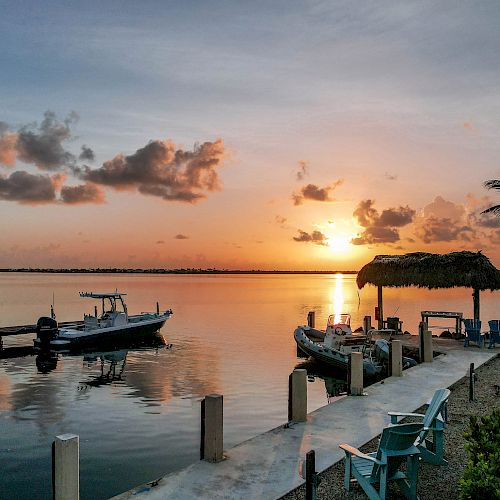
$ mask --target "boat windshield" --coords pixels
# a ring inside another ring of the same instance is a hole
[[[344,324],[348,326],[350,326],[350,321],[351,319],[349,314],[343,314],[337,315],[330,315],[328,319],[327,326],[332,326],[338,324]]]

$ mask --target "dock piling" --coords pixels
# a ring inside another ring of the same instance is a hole
[[[402,345],[401,341],[395,340],[391,341],[392,347],[391,349],[392,353],[392,376],[399,377],[403,376],[402,355]]]
[[[315,328],[315,311],[309,311],[307,317],[307,325],[311,328]]]
[[[52,447],[52,456],[53,468],[52,472],[53,480],[53,496],[54,500],[79,500],[79,436],[72,434],[63,434],[56,437]]]
[[[223,460],[223,395],[212,394],[205,397],[201,403],[201,431],[200,454],[200,459],[215,463]]]
[[[303,369],[296,369],[289,375],[289,393],[288,416],[288,421],[299,422],[305,422],[307,419],[307,370]]]
[[[355,396],[359,396],[363,395],[363,354],[360,352],[353,352],[350,355],[351,364],[350,362],[350,394]]]
[[[432,332],[428,330],[425,330],[423,334],[424,353],[424,357],[423,361],[426,362],[432,362],[433,360],[433,351]]]
[[[371,318],[370,314],[366,316],[364,316],[363,323],[363,331],[366,335],[368,332],[368,331],[372,329]]]

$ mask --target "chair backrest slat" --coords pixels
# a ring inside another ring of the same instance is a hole
[[[438,389],[434,394],[425,414],[423,421],[423,427],[430,427],[441,411],[443,406],[449,398],[450,393],[450,389]]]
[[[378,460],[382,460],[384,452],[389,455],[388,460],[388,475],[390,476],[395,471],[406,457],[409,451],[414,449],[414,444],[423,427],[421,423],[410,423],[408,424],[400,424],[384,428],[378,447],[376,456]],[[372,469],[371,482],[377,482],[380,472],[380,467],[376,465]]]
[[[490,320],[488,322],[490,330],[493,333],[500,333],[500,320]]]

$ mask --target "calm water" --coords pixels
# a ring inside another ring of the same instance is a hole
[[[80,434],[82,498],[106,498],[198,460],[200,400],[208,393],[224,394],[224,436],[226,448],[286,422],[288,375],[299,362],[292,334],[295,325],[304,323],[308,310],[315,310],[318,324],[323,327],[329,313],[351,312],[354,327],[359,326],[364,315],[373,313],[377,289],[368,286],[358,294],[354,276],[324,275],[216,275],[194,276],[80,275],[18,274],[0,274],[0,326],[34,323],[39,316],[47,314],[54,293],[57,318],[61,321],[78,319],[93,311],[93,300],[79,298],[77,291],[125,291],[130,313],[153,310],[158,299],[162,309],[172,307],[174,315],[160,332],[170,348],[151,341],[143,346],[124,346],[120,349],[45,359],[33,355],[4,358],[17,355],[16,347],[31,346],[31,336],[5,338],[0,368],[0,498],[51,498],[51,443],[55,435],[68,432]],[[401,317],[405,329],[416,333],[420,310],[457,310],[472,315],[471,291],[464,289],[437,291],[397,289],[385,291],[385,313]],[[328,403],[327,387],[331,390],[336,380],[316,378],[309,383],[309,411]],[[499,294],[481,293],[483,320],[498,316]]]

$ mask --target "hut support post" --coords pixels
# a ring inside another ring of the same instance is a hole
[[[378,319],[378,329],[382,329],[383,327],[383,316],[384,318],[383,311],[383,299],[382,286],[378,286]]]
[[[307,421],[307,370],[303,369],[296,369],[289,375],[289,397],[288,420],[294,422],[303,422]]]
[[[474,289],[473,292],[473,303],[474,315],[474,319],[480,319],[480,293],[479,289]]]

